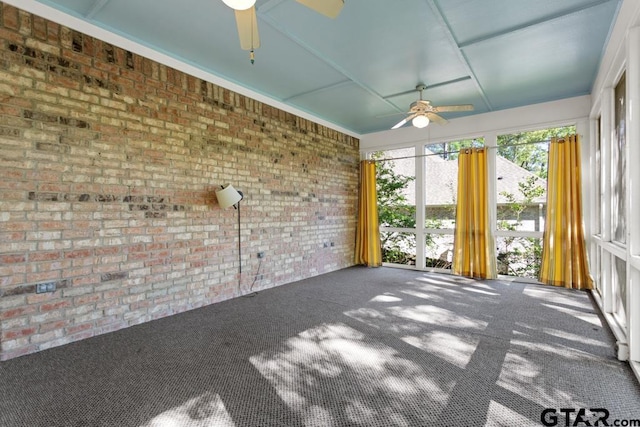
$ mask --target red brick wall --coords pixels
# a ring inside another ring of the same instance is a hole
[[[225,300],[238,295],[237,211],[219,209],[213,192],[220,184],[231,183],[246,195],[242,205],[242,293],[266,288],[350,266],[353,258],[357,188],[358,140],[14,8],[0,3],[0,357],[4,360]],[[54,283],[56,292],[36,294],[36,284]],[[264,250],[263,264],[256,254]]]

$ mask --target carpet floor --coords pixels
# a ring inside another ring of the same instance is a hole
[[[27,356],[0,363],[0,426],[16,426],[248,427],[319,426],[486,426],[594,425],[596,419],[607,415],[608,426],[619,420],[640,420],[640,387],[628,364],[616,360],[613,338],[587,292],[498,280],[486,281],[400,269],[353,267],[177,315]]]

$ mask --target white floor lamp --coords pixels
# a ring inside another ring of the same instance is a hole
[[[243,198],[243,193],[235,189],[231,184],[227,184],[220,189],[216,191],[216,197],[221,208],[225,209],[231,206],[238,210],[238,245],[239,269],[238,292],[240,292],[242,273],[241,243],[241,235],[240,206],[240,202]]]

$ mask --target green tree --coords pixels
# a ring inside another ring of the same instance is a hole
[[[378,213],[380,226],[386,227],[407,228],[415,228],[415,206],[410,206],[404,193],[409,183],[415,180],[415,177],[406,176],[396,173],[393,168],[395,163],[391,160],[381,161],[376,164],[376,186],[378,202]],[[375,153],[374,158],[381,159],[382,155],[379,153]]]
[[[498,136],[497,142],[498,146],[498,155],[537,175],[541,178],[546,179],[547,173],[548,143],[545,143],[553,137],[565,137],[576,132],[575,126],[568,126],[556,128],[523,132]]]
[[[483,139],[463,139],[465,140],[452,141],[429,145],[427,149],[432,152],[439,155],[442,158],[446,160],[457,160],[459,156],[459,151],[464,148],[481,147],[485,144]]]
[[[519,182],[518,183],[519,190],[521,197],[516,197],[514,194],[504,191],[499,194],[506,198],[507,204],[506,209],[501,210],[498,226],[498,230],[504,230],[515,231],[521,224],[521,218],[522,214],[526,209],[534,204],[534,201],[544,195],[546,189],[540,183],[539,179],[535,176],[530,176]]]
[[[539,238],[526,238],[509,236],[504,238],[498,249],[497,259],[499,273],[523,277],[537,277],[540,270],[542,247]],[[498,230],[514,231],[518,230],[522,224],[522,215],[526,209],[535,205],[534,201],[544,194],[545,188],[540,185],[540,180],[535,176],[530,176],[518,183],[520,197],[508,192],[499,193],[508,200],[505,208],[498,210]]]
[[[535,200],[544,195],[545,189],[537,178],[547,180],[548,166],[548,141],[553,137],[565,137],[576,132],[575,125],[562,127],[524,132],[497,136],[498,155],[535,174],[518,183],[519,191],[519,196],[506,192],[499,193],[507,199],[506,207],[498,208],[498,230],[517,231],[522,224],[522,214],[529,208],[536,205]],[[527,277],[538,278],[541,260],[542,247],[540,239],[536,238],[512,237],[504,237],[497,253],[499,273]]]
[[[394,169],[394,163],[391,159],[376,163],[376,187],[377,191],[379,223],[381,227],[404,228],[416,228],[416,207],[409,204],[404,191],[415,178],[396,173]],[[415,261],[410,254],[415,251],[416,243],[414,234],[387,231],[381,233],[382,258],[384,262],[407,264]],[[371,158],[379,160],[384,159],[384,152],[374,152]]]

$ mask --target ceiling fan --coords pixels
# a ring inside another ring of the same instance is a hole
[[[411,104],[409,112],[407,112],[408,116],[396,124],[390,129],[396,129],[401,127],[411,120],[414,127],[423,128],[427,126],[432,121],[439,124],[446,124],[448,121],[436,113],[442,112],[461,111],[471,111],[474,107],[470,104],[443,106],[435,106],[431,105],[430,101],[422,99],[422,93],[427,87],[423,84],[418,84],[415,89],[420,92],[420,96],[419,100]]]
[[[250,55],[251,63],[255,62],[253,51],[260,46],[260,42],[257,25],[257,18],[255,4],[256,0],[221,0],[228,6],[234,10],[240,43],[242,49],[251,51]],[[331,18],[337,17],[344,5],[344,0],[295,0],[298,2],[310,8],[319,13]]]

